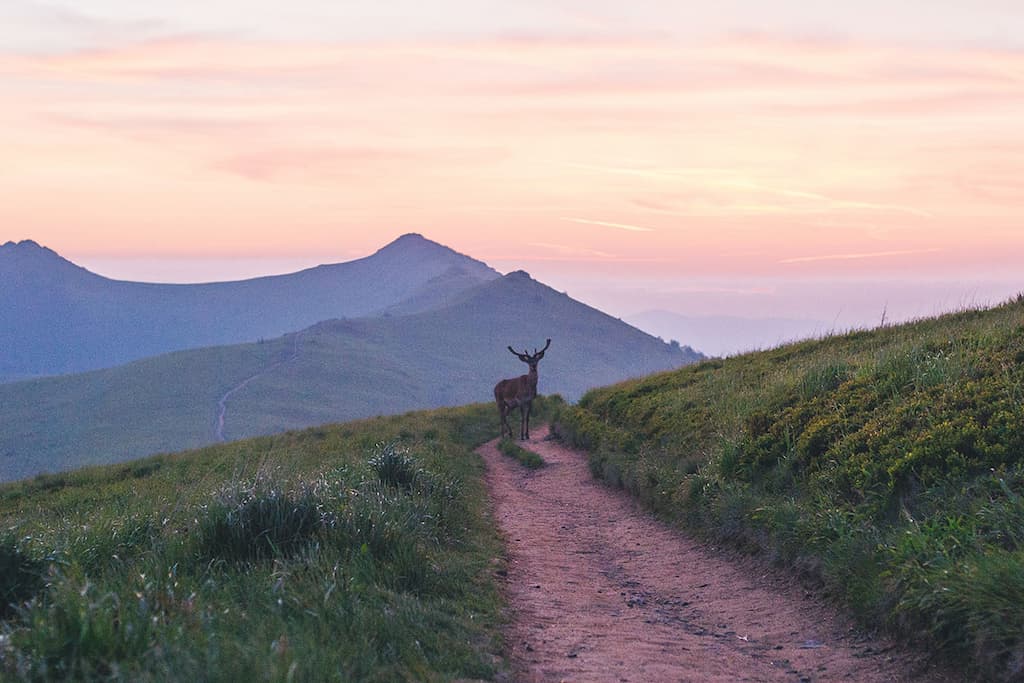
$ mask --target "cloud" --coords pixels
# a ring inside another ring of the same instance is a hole
[[[610,174],[616,174],[632,176],[656,180],[676,181],[682,179],[691,179],[695,177],[704,177],[709,176],[713,177],[734,174],[735,169],[708,167],[681,167],[659,168],[637,168],[568,162],[557,162],[564,167]]]
[[[81,49],[89,46],[132,43],[175,32],[173,26],[164,19],[144,18],[129,19],[105,17],[83,11],[72,3],[62,6],[49,2],[45,3],[32,0],[6,0],[0,7],[0,54],[21,52],[39,54]]]
[[[914,207],[874,202],[840,199],[815,192],[782,188],[776,188],[746,181],[731,180],[719,182],[722,186],[745,190],[749,190],[797,200],[809,200],[812,205],[804,208],[817,209],[837,210],[846,209],[898,212],[926,218],[933,217],[931,213]]]
[[[530,242],[529,246],[537,247],[549,250],[555,252],[559,258],[568,257],[582,257],[586,259],[615,259],[616,255],[608,252],[589,248],[578,245],[569,245],[546,242]],[[535,259],[538,257],[532,256],[530,257]]]
[[[253,180],[271,180],[283,174],[297,172],[306,174],[355,175],[367,165],[384,162],[401,163],[413,158],[415,154],[407,150],[377,148],[373,147],[353,148],[268,148],[257,152],[233,156],[215,163],[213,167]]]
[[[1024,67],[1024,54],[991,50],[828,40],[804,42],[762,36],[680,41],[654,37],[504,36],[477,34],[470,38],[296,42],[196,36],[104,44],[104,48],[43,54],[0,52],[0,148],[5,149],[4,183],[12,200],[0,209],[0,223],[73,226],[85,214],[97,225],[137,224],[169,205],[198,225],[230,217],[239,226],[277,223],[305,206],[304,221],[326,226],[341,212],[374,226],[412,223],[492,235],[498,252],[519,240],[570,245],[570,233],[595,251],[639,262],[653,257],[699,267],[766,268],[817,260],[868,269],[877,236],[898,235],[883,246],[940,245],[952,254],[957,240],[1003,251],[1012,238],[995,233],[1019,223]],[[741,243],[752,252],[733,259],[727,253]],[[75,192],[77,201],[51,202],[49,197]]]
[[[779,260],[777,263],[782,264],[807,263],[811,262],[832,261],[845,261],[880,258],[923,254],[930,253],[937,253],[944,250],[936,248],[927,248],[929,249],[899,250],[858,253],[851,253],[796,257]]]
[[[655,232],[654,228],[629,224],[570,217],[561,217],[560,220],[574,223],[609,227],[632,232]]]

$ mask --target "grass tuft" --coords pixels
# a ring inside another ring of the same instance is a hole
[[[378,479],[385,485],[410,490],[414,484],[420,472],[417,467],[415,460],[409,456],[408,451],[399,447],[396,442],[377,444],[374,453],[369,460],[369,465],[377,475]]]
[[[319,534],[328,522],[317,500],[310,492],[288,493],[272,490],[260,490],[258,484],[225,495],[207,508],[196,533],[197,552],[203,557],[238,562],[294,557]]]
[[[23,550],[17,540],[12,535],[0,536],[0,618],[5,617],[12,613],[17,605],[33,596],[43,585],[42,573],[46,564],[43,561],[33,558]]]
[[[523,448],[510,439],[504,438],[498,442],[498,448],[501,453],[516,460],[529,469],[537,469],[543,467],[546,463],[540,455],[532,451]]]

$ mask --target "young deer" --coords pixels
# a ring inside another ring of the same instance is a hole
[[[520,408],[521,422],[520,439],[525,440],[529,439],[529,419],[532,407],[532,402],[537,394],[538,373],[537,366],[552,341],[548,338],[544,348],[531,354],[526,351],[519,353],[509,345],[508,350],[529,366],[528,374],[513,378],[500,380],[494,387],[494,394],[501,421],[501,435],[503,439],[507,431],[509,438],[513,438],[513,433],[507,417],[515,407]]]

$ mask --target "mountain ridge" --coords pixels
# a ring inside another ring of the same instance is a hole
[[[230,281],[193,284],[166,284],[116,280],[95,274],[31,240],[0,246],[0,289],[7,294],[0,301],[0,317],[8,323],[0,330],[0,381],[88,371],[177,350],[257,340],[295,331],[329,318],[377,314],[408,301],[405,311],[436,304],[440,295],[450,294],[501,275],[489,265],[411,232],[363,258],[336,264],[325,264],[293,273]],[[444,292],[433,292],[441,276],[455,268],[462,277],[443,280]]]

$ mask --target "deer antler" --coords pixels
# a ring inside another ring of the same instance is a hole
[[[550,346],[551,340],[547,338],[546,345],[538,352],[535,346],[533,355],[529,353],[528,348],[524,349],[523,353],[518,352],[510,346],[507,347],[509,351],[515,355],[521,360],[528,363],[532,361],[540,360],[543,356],[546,349]]]

